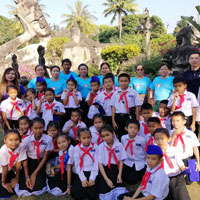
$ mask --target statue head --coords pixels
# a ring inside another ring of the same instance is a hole
[[[79,28],[77,23],[75,22],[71,28],[70,30],[70,34],[73,42],[78,43],[80,42],[80,28]]]
[[[191,41],[190,41],[191,39],[192,31],[190,26],[188,26],[183,28],[178,32],[178,33],[176,37],[177,44],[180,46],[187,45],[191,45]]]
[[[12,56],[12,60],[13,62],[17,62],[17,57],[14,53]]]
[[[37,49],[38,53],[40,57],[43,57],[45,53],[45,48],[41,45],[39,45]]]

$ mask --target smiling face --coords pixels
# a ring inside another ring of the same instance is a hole
[[[60,73],[60,72],[59,68],[55,67],[54,67],[51,72],[52,78],[58,78]]]
[[[69,91],[70,92],[71,92],[76,89],[76,86],[73,81],[68,81],[67,83],[67,87]]]
[[[136,69],[136,72],[138,76],[144,76],[144,67],[142,65],[138,65]]]
[[[4,140],[4,142],[8,148],[12,149],[10,150],[14,150],[19,146],[20,142],[20,139],[18,134],[16,133],[8,133]]]
[[[38,77],[44,77],[45,71],[43,66],[37,66],[36,70],[35,70],[37,78]]]
[[[11,82],[13,82],[15,80],[16,76],[16,74],[14,70],[12,70],[8,71],[5,75],[5,77],[6,81]]]
[[[176,129],[183,128],[185,126],[186,120],[181,117],[183,116],[172,116],[172,126]]]
[[[23,119],[21,120],[19,120],[19,129],[22,131],[27,131],[29,128],[29,122],[27,120]]]
[[[7,93],[10,98],[10,99],[15,100],[18,94],[18,91],[14,88],[9,88],[8,92]]]
[[[64,136],[59,136],[57,139],[57,145],[59,149],[63,151],[67,150],[68,147],[70,143],[69,139],[68,141],[67,138]]]
[[[199,67],[200,65],[200,55],[198,54],[192,54],[189,58],[189,64],[190,64],[192,68],[197,67]]]
[[[79,67],[79,75],[82,77],[86,77],[88,73],[88,70],[86,66],[83,65]]]
[[[169,69],[166,65],[162,65],[164,66],[161,66],[159,71],[161,76],[163,77],[167,77],[170,71]]]
[[[101,68],[101,72],[103,77],[107,74],[110,73],[110,69],[107,64],[104,64]]]

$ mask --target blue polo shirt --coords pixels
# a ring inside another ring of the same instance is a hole
[[[70,71],[69,74],[64,74],[63,71],[60,71],[59,78],[64,80],[68,80],[69,79],[71,75],[75,78],[79,76],[74,72]]]
[[[29,88],[34,88],[37,92],[36,83],[36,78],[34,78],[29,82],[28,87]],[[47,83],[49,79],[47,78],[45,78],[45,80]]]
[[[163,79],[162,80],[161,76],[159,76],[155,78],[152,83],[150,87],[150,89],[154,90],[154,99],[158,101],[162,101],[163,100],[168,99],[174,89],[173,84],[173,78],[175,77],[169,76],[167,78]]]
[[[81,94],[83,98],[86,98],[88,94],[91,90],[90,83],[91,78],[88,77],[87,79],[83,79],[80,77],[78,77],[76,78],[77,82],[77,89]]]
[[[118,79],[115,75],[114,77],[114,84],[115,86],[119,86]],[[100,85],[102,88],[103,84],[103,76],[101,75],[98,76],[100,80]]]
[[[145,77],[145,76],[141,79],[139,79],[136,77],[131,78],[130,85],[140,94],[147,94],[147,90],[148,86],[150,89],[151,81],[148,77]]]
[[[47,88],[52,88],[54,90],[55,94],[55,95],[59,95],[62,94],[63,90],[67,88],[67,85],[65,80],[61,79],[60,79],[57,81],[53,81],[52,79],[48,79],[47,82]]]

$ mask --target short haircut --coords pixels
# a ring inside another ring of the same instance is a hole
[[[107,73],[103,79],[103,84],[104,82],[104,80],[107,79],[111,78],[114,84],[114,75],[112,73],[108,73],[108,75]]]
[[[159,102],[161,103],[159,104],[163,104],[167,105],[168,104],[168,100],[163,100]]]
[[[70,139],[69,135],[64,132],[62,132],[57,136],[56,141],[59,137],[63,137],[66,138],[67,141],[71,142],[71,137]],[[69,146],[70,146],[70,145],[69,144]],[[68,148],[69,148],[69,147],[68,146]]]
[[[74,79],[69,79],[68,78],[67,83],[72,82],[74,83],[75,87],[77,87],[77,81]]]
[[[93,122],[94,124],[94,120],[98,118],[102,119],[103,122],[106,123],[106,119],[105,119],[104,115],[100,114],[95,114],[93,117]]]
[[[77,131],[77,135],[80,139],[81,133],[86,132],[90,133],[91,137],[92,135],[89,129],[87,128],[79,128]]]
[[[138,66],[142,66],[144,70],[144,65],[142,64],[137,64],[136,66],[135,64],[135,69],[136,71]]]
[[[47,84],[46,81],[41,81],[43,82],[36,82],[36,86],[37,88],[37,84],[45,86],[45,88],[47,88]]]
[[[36,71],[38,67],[42,67],[44,70],[45,72],[45,67],[44,66],[39,64],[40,65],[36,65],[35,67],[35,71]]]
[[[53,66],[51,66],[50,71],[53,72],[51,71],[55,68],[59,69],[60,72],[60,67],[56,65]]]
[[[151,117],[147,120],[147,124],[148,123],[152,122],[160,125],[160,123],[161,123],[159,118],[157,117]]]
[[[190,53],[188,58],[190,58],[190,56],[194,54],[198,54],[200,57],[200,52],[198,51],[194,51]]]
[[[162,66],[166,66],[170,71],[171,67],[166,63],[162,63],[159,68],[160,70]]]
[[[21,138],[21,137],[18,131],[19,130],[13,129],[9,130],[7,130],[4,134],[4,139],[6,139],[6,137],[10,134],[17,134],[20,140]]]
[[[54,121],[49,121],[49,122],[47,126],[47,132],[49,128],[53,127],[57,129],[59,131],[60,130],[59,125],[59,123]]]
[[[146,110],[152,110],[153,112],[153,108],[151,104],[147,103],[143,103],[141,107],[141,111]]]
[[[169,132],[166,128],[158,128],[154,131],[153,135],[154,137],[156,133],[160,133],[164,134],[169,138],[170,137]]]
[[[126,121],[126,126],[127,128],[130,124],[134,124],[137,125],[139,131],[140,127],[140,124],[138,120],[134,120],[130,119],[131,120]]]
[[[109,69],[111,69],[110,66],[111,65],[107,62],[102,62],[104,63],[101,63],[100,67],[100,71],[102,69],[103,65],[107,65]]]
[[[8,85],[6,88],[6,90],[7,94],[10,89],[15,89],[18,93],[18,89],[16,85]]]
[[[27,121],[30,126],[30,119],[26,116],[21,116],[18,120],[18,125],[20,121],[23,120]]]
[[[126,73],[122,73],[118,76],[118,80],[120,80],[120,78],[124,77],[128,78],[128,79],[130,83],[130,75]]]
[[[185,114],[181,111],[176,111],[172,114],[171,118],[178,116],[182,117],[183,120],[187,119],[186,118]]]
[[[173,84],[180,83],[186,84],[186,82],[185,78],[181,76],[178,76],[173,79]]]
[[[53,89],[51,88],[46,88],[44,92],[44,93],[49,92],[53,93],[54,96],[55,94],[55,93]]]
[[[99,132],[100,132],[100,134],[104,131],[108,131],[112,133],[114,132],[114,130],[110,125],[106,124],[107,125],[102,126]]]
[[[33,88],[28,88],[26,91],[26,95],[28,91],[29,92],[30,92],[34,94],[35,96],[36,94],[36,90]]]
[[[65,62],[70,64],[71,67],[72,63],[70,59],[66,58],[67,59],[63,59],[62,62],[62,67]]]
[[[41,117],[38,117],[34,118],[31,122],[31,126],[35,125],[33,124],[35,123],[39,123],[43,124],[44,128],[45,127],[45,123],[44,119],[41,118]]]
[[[71,112],[71,114],[74,112],[79,114],[81,117],[81,113],[82,113],[80,109],[76,108],[78,109],[73,109]]]

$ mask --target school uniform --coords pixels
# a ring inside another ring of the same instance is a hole
[[[89,129],[91,133],[92,136],[91,141],[93,143],[97,144],[98,145],[103,142],[102,137],[101,139],[101,135],[97,129],[93,126],[92,125]]]
[[[129,87],[128,87],[126,91],[124,92],[123,93],[120,87],[117,91],[116,90],[112,96],[111,101],[111,106],[115,107],[116,112],[115,113],[115,120],[117,124],[118,128],[116,131],[117,135],[120,136],[126,134],[126,132],[124,129],[126,121],[130,119],[130,118],[134,119],[136,118],[134,108],[141,105],[141,102],[139,98],[139,94],[133,89]]]
[[[177,151],[177,148],[168,145],[166,152],[163,153],[163,162],[161,165],[164,171],[170,179],[169,190],[169,194],[167,198],[167,199],[172,200],[189,200],[190,198],[188,192],[186,188],[185,181],[183,175],[181,175],[181,172],[180,167],[184,166],[184,164],[182,160]]]
[[[147,149],[149,145],[153,145],[156,144],[154,138],[151,134],[152,133],[148,133],[145,138],[146,138],[145,152],[147,152]]]
[[[25,111],[26,108],[24,103],[22,99],[17,98],[15,99],[17,100],[13,101],[9,98],[7,99],[3,101],[2,100],[1,107],[1,111],[7,113],[7,117],[9,124],[10,125],[12,129],[14,129],[18,128],[18,119],[22,116],[22,112]],[[4,126],[5,130],[7,130],[8,129],[6,125]]]
[[[137,136],[133,139],[130,139],[128,133],[127,135],[123,135],[121,139],[121,142],[125,149],[128,158],[124,160],[123,173],[123,179],[129,183],[131,184],[135,184],[142,179],[146,169],[145,165],[146,159],[146,154],[144,149],[145,147],[146,141],[143,137],[136,135]]]
[[[72,195],[75,199],[80,200],[85,199],[83,198],[92,199],[90,200],[98,198],[96,189],[97,189],[96,183],[98,172],[98,147],[96,144],[92,143],[87,147],[83,146],[83,144],[79,143],[74,149],[74,159],[75,169],[77,176],[75,179],[72,189]],[[95,181],[95,185],[86,188],[82,187],[82,182],[87,180],[91,180]]]
[[[33,102],[29,101],[26,103],[26,107],[25,116],[26,116],[31,120],[32,120],[37,117],[38,117],[38,115],[36,111],[36,109],[35,111],[32,107],[32,103]],[[38,104],[38,102],[36,99],[34,100],[36,105]]]
[[[84,122],[80,121],[79,120],[76,126],[71,128],[72,129],[69,129],[68,133],[67,133],[71,139],[75,141],[76,145],[77,143],[77,138],[78,140],[77,135],[77,130],[80,128],[86,128],[86,126]],[[62,131],[64,131],[69,127],[72,122],[70,119],[69,121],[67,121],[64,125],[62,129]]]
[[[25,146],[28,159],[28,168],[29,174],[31,177],[31,175],[35,170],[38,166],[43,157],[45,152],[53,150],[53,146],[52,139],[51,137],[45,134],[44,133],[38,142],[36,142],[34,135],[28,137],[24,139],[24,144]],[[32,191],[26,186],[26,179],[25,177],[24,170],[20,173],[19,184],[16,185],[15,190],[16,194],[20,197],[24,197],[34,195],[38,196],[43,194],[47,191],[46,180],[46,179],[45,164],[40,171],[38,173],[36,177],[35,184]]]
[[[22,145],[21,144],[13,151],[4,144],[1,148],[0,151],[0,179],[2,178],[2,174],[3,170],[2,166],[8,166],[8,173],[6,177],[6,181],[9,182],[11,181],[11,179],[15,178],[16,175],[15,174],[13,171],[13,167],[15,167],[16,163],[20,162],[27,159],[26,153]],[[0,198],[10,198],[12,194],[13,193],[9,193],[2,185],[2,183],[0,183]]]
[[[171,117],[168,113],[168,115],[164,117],[160,117],[160,115],[157,111],[155,114],[160,120],[160,123],[162,128],[166,128],[169,132],[171,129]]]
[[[117,178],[119,171],[118,169],[119,165],[119,161],[125,160],[127,157],[127,155],[123,146],[121,143],[115,140],[113,144],[112,149],[108,146],[106,142],[101,143],[99,146],[99,164],[102,164],[104,168],[105,172],[107,176],[112,182],[115,187],[116,188],[111,189],[107,184],[104,179],[101,173],[100,173],[98,186],[99,192],[99,199],[103,200],[112,199],[117,199],[117,196],[127,191],[125,187],[124,183],[117,183]]]
[[[67,186],[67,165],[73,165],[73,156],[74,148],[71,144],[67,151],[62,152],[64,151],[60,150],[59,153],[59,160],[60,168],[59,170],[54,177],[48,177],[47,182],[47,192],[55,196],[59,196],[64,195],[66,194]]]
[[[57,112],[65,113],[64,105],[61,103],[55,100],[54,100],[51,105],[47,102],[42,103],[41,108],[42,118],[44,119],[45,123],[45,131],[47,128],[47,124],[48,126],[49,121],[55,121],[59,123],[59,117],[58,115],[54,115],[52,114],[52,110],[55,110]]]
[[[147,142],[149,132],[147,124],[144,122],[144,120],[143,120],[141,121],[140,122],[140,129],[138,133],[138,135],[146,139]]]
[[[26,141],[24,139],[28,137],[33,135],[33,133],[31,129],[29,128],[26,133],[21,136],[21,142],[22,144],[26,144]]]

